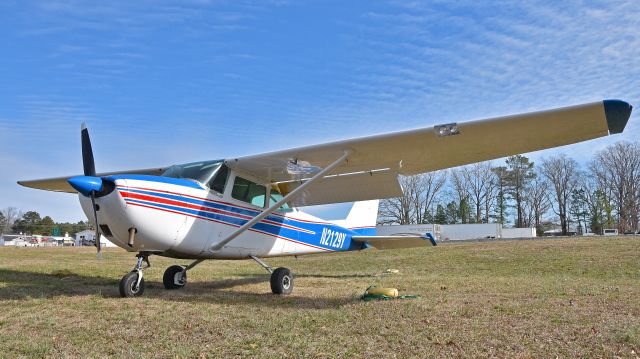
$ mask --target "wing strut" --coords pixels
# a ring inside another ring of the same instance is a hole
[[[286,202],[291,200],[316,181],[329,173],[334,169],[346,161],[348,157],[352,152],[351,150],[345,150],[342,156],[307,180],[302,184],[289,193],[280,200],[270,207],[266,209],[249,221],[240,227],[223,240],[210,248],[213,252],[219,250],[242,233],[260,221],[279,208]]]

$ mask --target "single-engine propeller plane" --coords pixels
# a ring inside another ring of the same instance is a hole
[[[82,124],[81,139],[84,175],[17,182],[24,186],[45,190],[78,193],[84,213],[96,222],[96,244],[100,254],[100,233],[127,251],[138,253],[135,268],[120,281],[120,292],[123,297],[140,296],[144,291],[143,264],[152,255],[195,260],[191,264],[170,266],[164,273],[163,284],[168,290],[185,287],[188,272],[205,259],[253,259],[271,273],[271,289],[274,294],[290,294],[293,288],[293,275],[288,268],[271,269],[261,258],[360,250],[372,247],[386,249],[436,245],[430,236],[375,236],[378,200],[403,195],[397,176],[416,174],[579,142],[622,132],[633,109],[628,103],[616,99],[538,112],[460,123],[449,123],[432,127],[340,141],[249,156],[183,164],[160,168],[103,173],[96,173],[88,129]],[[345,221],[326,221],[303,212],[297,207],[356,201]]]

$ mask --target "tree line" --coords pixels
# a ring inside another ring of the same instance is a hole
[[[544,158],[537,165],[522,154],[508,157],[503,165],[495,165],[489,161],[420,175],[399,177],[404,191],[404,196],[381,201],[378,219],[379,224],[415,224],[500,223],[517,227],[535,227],[539,234],[558,225],[563,234],[578,233],[600,233],[605,228],[617,228],[621,233],[639,230],[640,204],[640,143],[618,142],[597,152],[588,163],[581,165],[563,153]]]
[[[56,222],[49,216],[42,217],[38,212],[34,211],[21,212],[16,207],[6,207],[0,211],[0,234],[14,234],[37,235],[49,236],[54,235],[63,235],[66,233],[73,234],[89,228],[89,223],[82,221],[75,223],[63,222],[65,223]]]

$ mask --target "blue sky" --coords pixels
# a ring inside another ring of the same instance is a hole
[[[0,2],[0,208],[14,206],[24,210],[36,210],[61,222],[85,219],[75,196],[27,189],[14,184],[16,180],[68,175],[82,173],[79,138],[80,123],[86,121],[90,127],[98,171],[153,167],[196,160],[223,158],[382,132],[551,108],[616,97],[640,106],[640,14],[636,1],[543,1],[539,2],[409,1],[178,1],[8,1]],[[635,140],[640,133],[637,110],[623,135],[532,154],[534,159],[561,151],[583,162],[594,152],[618,140]]]

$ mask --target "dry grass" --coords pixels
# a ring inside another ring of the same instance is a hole
[[[297,276],[295,293],[288,297],[271,296],[266,272],[252,261],[207,261],[190,272],[188,287],[178,291],[164,291],[161,281],[162,272],[175,260],[151,257],[153,266],[145,272],[147,286],[144,298],[119,299],[117,281],[134,265],[133,255],[119,250],[108,250],[103,261],[96,260],[91,248],[0,248],[0,357],[228,357],[232,356],[287,357],[548,357],[635,357],[640,348],[640,237],[590,238],[446,244],[433,248],[379,252],[371,251],[310,257],[270,259],[271,265],[290,267]],[[371,284],[397,287],[402,294],[420,294],[420,299],[364,303],[357,298]],[[399,274],[377,275],[390,267],[401,270]]]

